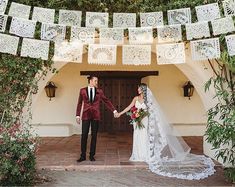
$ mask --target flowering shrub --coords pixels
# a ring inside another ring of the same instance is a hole
[[[1,136],[0,143],[0,183],[3,185],[28,185],[33,184],[34,179],[36,174],[36,159],[35,154],[37,150],[37,138],[32,136],[28,130],[22,127],[18,122],[8,127],[0,126],[0,132]]]
[[[36,158],[35,154],[36,150],[37,140],[31,133],[30,122],[32,116],[31,111],[32,94],[37,93],[38,89],[37,83],[49,71],[56,72],[51,66],[53,62],[50,60],[47,61],[39,59],[24,58],[7,54],[0,54],[0,126],[0,185],[14,186],[31,185],[35,184],[36,166]]]
[[[126,113],[127,115],[131,117],[130,124],[132,125],[136,124],[136,128],[138,127],[139,129],[144,128],[144,126],[142,122],[142,119],[147,116],[149,115],[148,111],[141,108],[142,109],[139,109],[134,106],[134,107],[131,108],[129,112]]]

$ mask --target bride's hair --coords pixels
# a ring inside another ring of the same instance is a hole
[[[139,84],[138,87],[142,90],[144,98],[144,101],[146,105],[147,103],[147,84],[143,83]]]

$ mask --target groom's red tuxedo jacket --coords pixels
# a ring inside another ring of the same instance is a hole
[[[116,110],[110,100],[106,97],[101,89],[97,88],[95,88],[95,95],[92,103],[89,100],[88,91],[88,87],[86,87],[81,89],[80,88],[80,93],[79,95],[77,107],[76,116],[80,116],[82,105],[83,100],[84,102],[82,117],[82,120],[89,120],[91,119],[96,120],[100,120],[100,102],[102,101],[105,103],[106,107],[110,109],[112,111]]]

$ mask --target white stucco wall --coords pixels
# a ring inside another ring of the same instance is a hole
[[[57,88],[56,93],[56,97],[49,101],[49,98],[47,98],[44,90],[41,90],[41,92],[38,96],[36,103],[34,103],[33,116],[32,124],[37,124],[38,133],[42,136],[64,136],[74,134],[81,134],[81,128],[76,124],[75,117],[75,113],[78,96],[80,88],[87,85],[87,81],[86,77],[80,75],[81,65],[69,63],[60,70],[58,74],[54,75],[51,80],[56,83]],[[193,97],[189,100],[183,96],[183,92],[182,85],[188,80],[180,70],[173,65],[160,66],[156,65],[155,70],[159,70],[159,76],[153,76],[144,78],[143,81],[147,83],[154,93],[163,110],[171,123],[173,123],[180,130],[182,135],[203,135],[205,125],[205,110],[198,94],[195,92]],[[65,125],[67,123],[69,130],[60,130],[66,128]]]

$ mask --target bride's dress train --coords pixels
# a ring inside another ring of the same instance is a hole
[[[147,88],[147,100],[146,104],[136,101],[135,107],[139,108],[148,109],[150,114],[148,118],[144,118],[142,122],[146,128],[140,129],[134,127],[133,144],[133,149],[132,155],[130,159],[132,161],[143,161],[147,162],[151,171],[157,174],[170,177],[175,177],[181,179],[187,179],[189,180],[198,179],[196,180],[203,179],[211,175],[215,172],[214,167],[213,161],[209,158],[202,155],[196,155],[190,153],[190,149],[183,139],[182,139],[166,120],[163,113],[161,112],[160,107],[154,97],[150,89]]]

